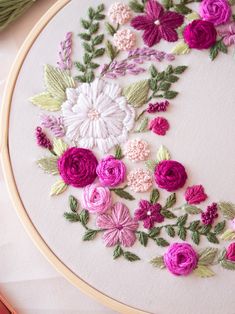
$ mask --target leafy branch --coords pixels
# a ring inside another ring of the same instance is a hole
[[[104,5],[102,4],[97,7],[96,10],[91,7],[88,10],[88,20],[82,19],[81,23],[85,31],[79,34],[80,37],[83,41],[83,47],[85,52],[83,58],[83,62],[75,62],[75,65],[81,74],[80,74],[74,78],[83,83],[86,82],[90,83],[95,79],[94,70],[99,67],[98,63],[93,62],[93,59],[103,56],[105,52],[105,48],[96,48],[103,42],[104,38],[104,34],[97,34],[100,28],[100,24],[99,21],[104,20],[105,16],[102,12],[104,11]]]
[[[122,256],[127,260],[131,262],[137,261],[141,259],[135,254],[129,251],[124,251],[121,247],[120,245],[117,245],[113,253],[113,259],[116,259]]]
[[[201,2],[201,0],[182,0],[178,1],[170,0],[163,0],[163,4],[166,9],[169,10],[171,9],[178,13],[185,15],[189,14],[193,11],[188,7],[188,4],[191,4],[197,2]]]

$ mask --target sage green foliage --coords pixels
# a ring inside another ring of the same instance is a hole
[[[212,61],[218,56],[219,52],[221,52],[225,54],[229,53],[228,52],[228,49],[226,45],[223,43],[223,39],[222,38],[216,42],[215,45],[210,48],[210,57]]]
[[[75,65],[79,71],[79,75],[75,77],[79,82],[86,83],[84,82],[91,83],[95,77],[94,70],[99,67],[99,64],[94,62],[94,59],[103,56],[105,52],[105,48],[100,46],[104,39],[104,34],[99,34],[100,25],[100,21],[104,20],[105,16],[103,13],[105,6],[102,4],[95,9],[91,7],[88,10],[88,16],[86,20],[84,19],[81,20],[81,24],[85,32],[80,33],[79,35],[83,42],[84,53],[83,58],[83,62],[75,62]]]
[[[163,0],[162,3],[167,10],[171,10],[170,9],[176,12],[181,14],[186,15],[192,12],[192,11],[188,5],[192,3],[199,2],[201,2],[201,0],[179,0],[181,1],[173,0]]]
[[[112,191],[121,198],[128,200],[135,200],[135,199],[130,193],[125,190],[128,187],[126,186],[122,188],[114,188],[109,190]]]
[[[117,245],[113,253],[113,259],[116,259],[122,256],[127,260],[131,262],[137,261],[141,259],[135,254],[129,251],[124,251],[121,247],[120,245]]]
[[[129,3],[129,7],[136,13],[143,13],[145,8],[145,3],[146,5],[147,0],[131,0]]]

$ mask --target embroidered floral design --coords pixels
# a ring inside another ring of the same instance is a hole
[[[139,208],[135,211],[134,216],[137,221],[143,221],[144,228],[149,229],[153,228],[153,227],[156,222],[160,223],[164,221],[164,216],[160,213],[162,208],[160,204],[157,203],[153,204],[146,200],[141,200],[139,203]]]
[[[135,17],[132,21],[131,24],[135,29],[140,30],[144,30],[143,39],[146,45],[150,47],[158,43],[162,38],[169,42],[173,42],[177,41],[178,37],[176,30],[179,27],[183,24],[184,18],[183,16],[177,13],[169,11],[164,11],[163,7],[155,0],[148,0],[145,9],[146,14]]]
[[[54,136],[58,138],[66,136],[65,135],[65,130],[63,120],[61,116],[57,117],[49,115],[42,114],[44,115],[41,115],[41,125],[46,128],[50,130]]]
[[[149,129],[153,131],[156,134],[164,136],[169,129],[169,127],[170,127],[168,122],[167,119],[166,119],[162,117],[157,117],[150,121],[149,125]]]
[[[125,247],[131,247],[134,243],[136,241],[136,237],[135,232],[138,227],[138,223],[131,218],[128,208],[122,203],[119,202],[114,204],[111,210],[111,214],[104,214],[97,217],[96,223],[98,227],[106,230],[103,235],[103,239],[106,246],[111,247],[109,246],[114,246],[119,243]]]
[[[207,21],[212,22],[215,26],[228,22],[230,18],[232,13],[231,8],[227,0],[203,0],[200,5],[200,7],[199,11],[202,18]]]
[[[149,190],[152,187],[153,183],[152,176],[150,172],[150,171],[139,168],[139,169],[132,170],[128,175],[127,178],[127,183],[131,190],[137,193],[145,192]]]
[[[114,44],[119,50],[124,51],[128,51],[134,48],[134,47],[136,43],[136,36],[134,32],[133,32],[129,29],[121,29],[116,32],[113,37],[113,42]]]
[[[51,142],[45,133],[43,132],[41,127],[37,127],[35,132],[37,144],[42,147],[50,150],[52,149],[52,145]]]
[[[128,5],[125,4],[120,2],[114,2],[110,7],[108,11],[108,16],[111,22],[115,24],[118,24],[123,25],[129,22],[132,16],[132,12]]]
[[[65,40],[60,43],[59,60],[57,63],[58,67],[62,70],[71,70],[72,66],[71,56],[72,52],[72,32],[68,32],[66,35]]]
[[[146,141],[139,139],[134,139],[129,141],[128,141],[125,147],[124,153],[125,155],[125,157],[134,162],[147,160],[150,154],[150,150],[149,145]]]
[[[223,41],[223,42],[226,46],[230,46],[235,44],[235,22],[233,22],[223,25],[221,25],[217,28],[218,34],[222,37]]]
[[[193,205],[199,204],[207,199],[207,196],[204,191],[204,187],[201,185],[193,185],[195,186],[188,187],[185,192],[185,200],[186,200],[188,204]]]
[[[203,224],[205,225],[209,225],[213,224],[214,220],[218,217],[217,209],[217,205],[216,203],[212,203],[211,205],[207,207],[206,211],[201,214],[201,219]]]
[[[125,98],[121,94],[121,89],[118,84],[107,82],[101,79],[97,79],[90,84],[86,83],[82,84],[76,89],[67,89],[67,99],[62,106],[62,113],[65,125],[67,129],[66,136],[75,142],[77,142],[83,147],[88,148],[92,148],[96,146],[104,153],[116,145],[121,143],[127,140],[128,132],[133,128],[135,113],[133,109],[127,103]]]

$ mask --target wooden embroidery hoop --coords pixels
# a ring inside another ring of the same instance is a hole
[[[19,73],[26,57],[31,47],[36,40],[40,33],[46,26],[48,23],[70,0],[58,0],[44,15],[35,26],[27,37],[18,54],[9,74],[4,92],[0,120],[0,153],[4,176],[11,199],[18,215],[26,230],[38,248],[47,259],[54,267],[59,272],[71,283],[89,296],[93,298],[114,310],[121,313],[136,314],[148,314],[145,312],[134,308],[119,302],[111,298],[97,290],[84,281],[71,271],[52,251],[48,246],[37,230],[29,217],[18,192],[12,168],[8,144],[9,126],[9,121],[12,98]]]

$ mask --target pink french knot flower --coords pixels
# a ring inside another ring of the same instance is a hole
[[[114,44],[119,50],[124,51],[128,51],[134,48],[134,47],[136,43],[136,36],[134,32],[133,32],[129,29],[121,29],[116,32],[113,37],[113,42]]]
[[[196,185],[189,187],[186,189],[185,196],[185,200],[186,200],[188,204],[193,205],[199,204],[207,199],[207,196],[204,191],[204,187],[201,185]]]
[[[167,119],[166,119],[162,117],[157,117],[150,121],[149,125],[149,129],[153,131],[154,133],[159,135],[164,136],[169,129],[169,127],[170,127],[168,122]]]
[[[64,137],[65,133],[65,129],[63,121],[63,119],[61,116],[57,117],[50,115],[42,114],[41,117],[41,125],[46,128],[50,130],[52,130],[51,131],[55,137],[60,138],[60,137]]]
[[[169,42],[174,42],[178,40],[178,35],[176,29],[182,25],[184,21],[184,17],[182,15],[175,12],[168,11],[164,11],[163,6],[157,1],[153,0],[149,0],[145,7],[145,14],[136,17],[132,20],[131,24],[135,29],[140,30],[144,30],[143,39],[146,45],[150,47],[158,43],[162,38]]]
[[[226,46],[230,46],[235,44],[235,22],[232,22],[227,24],[219,26],[217,29],[218,34],[222,37],[223,37],[223,41]]]
[[[106,187],[101,186],[100,184],[94,183],[85,187],[83,191],[82,206],[86,209],[91,213],[102,214],[106,212],[108,210],[112,203],[111,194],[110,190]]]
[[[130,160],[134,162],[138,161],[142,161],[147,160],[150,154],[149,144],[145,141],[140,139],[135,139],[128,141],[125,147],[124,153],[126,157]]]
[[[139,169],[132,170],[128,175],[127,178],[127,184],[130,188],[133,191],[137,193],[140,192],[145,192],[149,190],[152,186],[153,184],[153,180],[151,172],[147,170],[139,168]]]
[[[130,21],[130,20],[132,16],[132,12],[129,6],[123,3],[119,2],[115,2],[115,3],[111,5],[108,11],[108,15],[112,23],[123,25]]]
[[[98,227],[105,230],[103,237],[104,242],[107,247],[115,246],[116,244],[120,244],[125,247],[129,247],[133,246],[134,242],[136,241],[136,237],[135,232],[138,228],[138,224],[130,215],[128,208],[121,202],[118,202],[113,205],[111,210],[111,214],[104,214],[97,217],[96,223]]]

